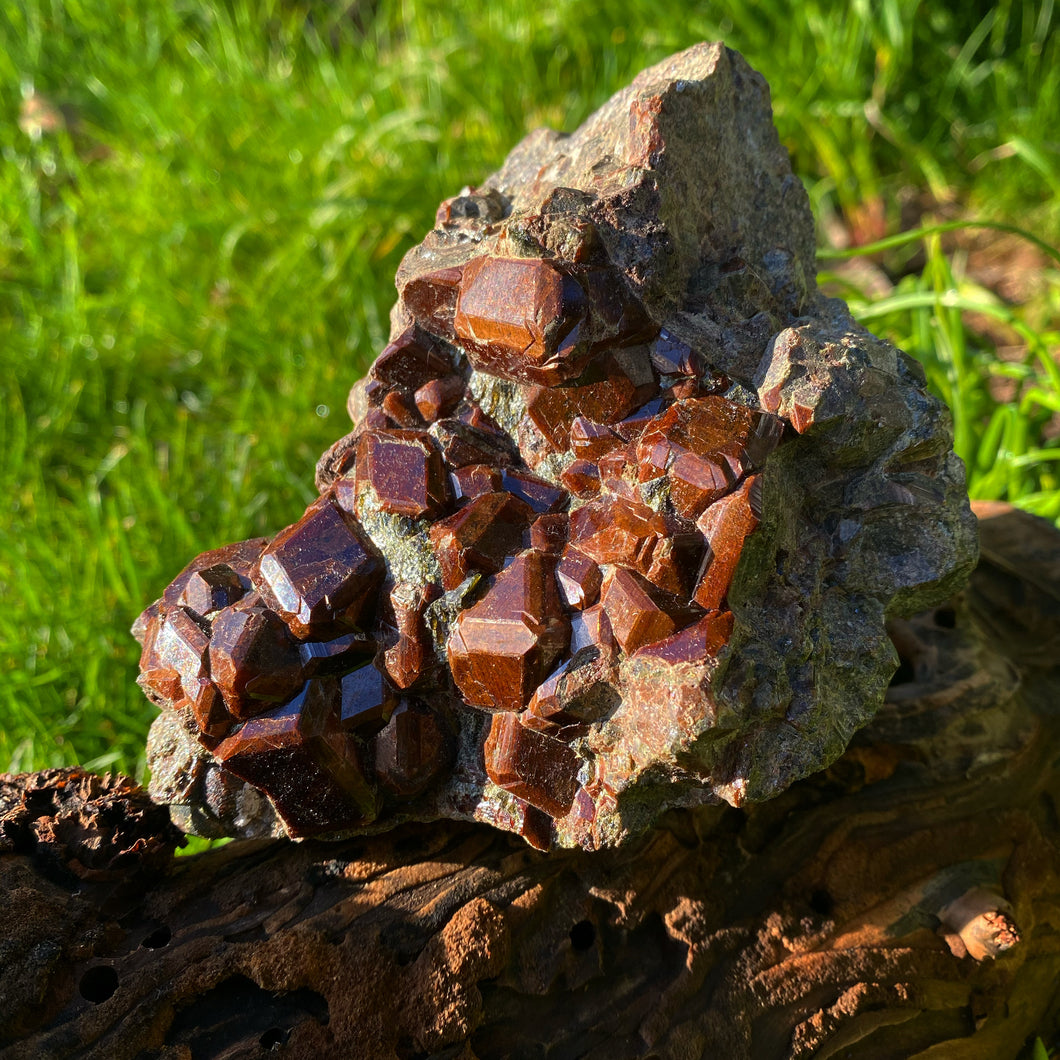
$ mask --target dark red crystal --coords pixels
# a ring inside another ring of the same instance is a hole
[[[541,514],[531,525],[529,535],[529,547],[551,554],[558,554],[562,552],[567,542],[569,529],[569,520],[567,514],[562,512]]]
[[[539,514],[556,512],[566,507],[569,499],[565,491],[530,471],[516,468],[504,468],[501,472],[502,488],[529,505],[533,512]]]
[[[449,473],[454,497],[458,501],[469,500],[490,493],[501,491],[501,476],[500,471],[484,464],[471,464],[463,467],[458,467]]]
[[[446,463],[451,470],[470,465],[483,464],[497,468],[510,466],[519,460],[518,452],[506,436],[454,416],[440,420],[432,425],[431,432],[440,445]]]
[[[425,331],[415,326],[407,329],[385,347],[372,365],[366,397],[370,405],[381,406],[389,388],[396,387],[408,391],[414,391],[431,380],[437,380],[452,374],[452,362],[442,351],[438,343]],[[388,389],[382,390],[371,384],[381,384]]]
[[[654,376],[648,366],[645,382],[636,383],[618,357],[612,356],[603,363],[594,365],[577,382],[563,386],[539,386],[526,389],[527,413],[556,452],[571,448],[573,423],[579,418],[605,424],[620,420],[649,398],[656,388]]]
[[[378,668],[371,662],[346,674],[340,680],[341,696],[340,718],[342,729],[362,735],[370,734],[379,729],[386,723],[397,704],[397,697]]]
[[[484,256],[471,260],[464,268],[454,318],[454,329],[473,367],[507,379],[550,386],[579,375],[589,352],[578,346],[578,331],[585,314],[584,293],[576,281],[559,271],[552,263],[542,259],[515,259]]]
[[[625,654],[631,654],[646,645],[654,643],[672,634],[676,627],[675,619],[658,604],[649,584],[633,571],[617,568],[611,571],[603,584],[601,598],[615,637]]]
[[[411,687],[422,678],[434,662],[433,646],[424,622],[424,613],[433,596],[429,588],[407,583],[397,583],[389,596],[394,615],[398,641],[384,652],[384,664],[391,682],[398,688],[404,690]]]
[[[505,491],[478,496],[455,514],[437,522],[429,530],[429,540],[440,565],[444,588],[455,589],[471,572],[494,573],[500,570],[506,557],[515,553],[521,546],[523,532],[531,521],[533,513],[529,505]]]
[[[303,683],[304,675],[298,645],[286,625],[276,613],[260,605],[231,607],[218,614],[213,622],[209,650],[209,667],[211,676],[221,693],[229,713],[236,719],[245,720],[291,698]]]
[[[601,564],[612,564],[637,570],[646,575],[651,566],[653,554],[658,544],[667,536],[666,519],[641,502],[621,497],[604,497],[586,504],[572,513],[570,520],[570,542],[578,550]]]
[[[377,811],[376,797],[363,771],[357,744],[340,729],[339,713],[342,697],[337,678],[310,680],[299,695],[289,703],[245,722],[240,730],[219,744],[213,753],[227,770],[266,792],[292,836],[303,837],[361,826],[373,820]]]
[[[178,601],[197,614],[204,617],[229,606],[244,596],[247,590],[248,580],[240,576],[233,567],[226,563],[219,563],[197,571],[191,575]]]
[[[297,643],[304,676],[308,678],[343,673],[362,664],[365,655],[373,656],[377,648],[377,643],[372,636],[363,632],[352,632],[324,641],[304,641]]]
[[[462,267],[446,267],[416,276],[402,287],[401,295],[404,306],[412,315],[419,326],[428,332],[451,341],[456,337],[454,329],[454,317],[463,271]]]
[[[394,711],[385,727],[378,733],[373,742],[375,771],[377,779],[383,788],[400,798],[410,798],[421,793],[448,767],[452,754],[452,742],[443,728],[437,713],[424,704],[415,700],[403,699]]]
[[[577,789],[578,757],[565,743],[546,734],[527,728],[515,714],[498,714],[493,717],[485,746],[485,763],[488,776],[499,786],[554,817],[562,817],[570,810]]]
[[[757,478],[753,476],[745,480],[737,491],[722,498],[707,508],[696,524],[707,541],[707,552],[702,571],[694,596],[695,601],[706,610],[718,610],[725,601],[747,537],[757,526],[759,521],[752,505],[752,496]]]
[[[574,547],[567,546],[556,568],[556,576],[559,594],[565,606],[571,611],[580,611],[592,605],[597,601],[602,582],[602,574],[597,563]]]
[[[412,518],[435,517],[443,511],[449,501],[449,485],[440,451],[434,439],[425,431],[405,430],[371,431],[363,432],[359,440],[356,470],[356,489],[359,497],[364,486],[372,488],[382,510]]]
[[[645,426],[637,444],[638,478],[642,482],[665,475],[669,478],[672,501],[676,510],[685,518],[694,519],[709,505],[729,491],[743,475],[761,464],[780,439],[783,424],[774,417],[716,396],[679,400]]]
[[[370,614],[375,593],[386,572],[381,557],[356,521],[326,496],[311,506],[300,520],[279,534],[261,556],[258,567],[261,588],[297,637],[304,639],[322,639],[362,627]]]
[[[450,375],[443,378],[430,380],[415,391],[414,398],[416,407],[422,417],[427,423],[431,423],[449,414],[461,400],[465,391],[465,384],[463,378],[457,375]]]
[[[635,654],[635,658],[654,658],[672,664],[697,663],[717,654],[729,641],[735,619],[730,611],[713,611],[686,628],[670,636],[641,648]]]
[[[255,538],[228,545],[202,553],[189,563],[164,590],[161,602],[164,607],[173,607],[182,603],[181,598],[189,582],[196,573],[224,563],[239,575],[246,589],[250,588],[250,573],[260,554],[269,543],[267,538]]]
[[[460,613],[448,641],[447,652],[453,679],[467,704],[492,710],[518,711],[524,708],[534,690],[569,647],[570,625],[560,604],[553,574],[554,560],[542,553],[530,550],[519,555],[499,574],[480,602]]]
[[[601,490],[601,479],[599,467],[595,463],[582,459],[576,459],[561,473],[560,480],[563,486],[571,493],[581,499],[586,499],[596,496]]]
[[[153,640],[149,667],[141,675],[141,682],[150,687],[159,695],[176,692],[179,684],[180,699],[174,697],[169,700],[171,706],[180,706],[183,699],[192,707],[200,732],[209,737],[223,736],[232,725],[219,690],[210,679],[209,660],[209,627],[204,620],[197,620],[187,608],[177,606],[166,613]]]

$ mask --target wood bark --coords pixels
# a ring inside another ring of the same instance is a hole
[[[0,919],[0,1055],[7,1058],[399,1057],[492,1058],[794,1058],[1016,1057],[1033,1036],[1054,1034],[1060,966],[1060,696],[1060,533],[1003,505],[980,509],[983,557],[969,587],[951,604],[891,627],[903,663],[882,710],[837,762],[767,804],[673,812],[656,831],[619,853],[540,855],[509,836],[484,827],[441,822],[338,843],[240,842],[189,857],[170,857],[175,836],[140,792],[121,780],[61,771],[0,779],[0,873],[7,914]]]

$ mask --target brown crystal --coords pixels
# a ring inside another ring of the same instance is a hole
[[[554,450],[561,451],[571,448],[573,423],[580,418],[602,423],[609,423],[620,420],[646,400],[657,387],[649,365],[645,381],[638,383],[631,379],[624,364],[614,355],[602,363],[593,364],[577,382],[563,386],[539,386],[527,388],[525,397],[528,414]]]
[[[694,596],[695,601],[706,610],[718,610],[724,603],[739,561],[745,539],[756,527],[759,521],[752,506],[752,494],[758,476],[751,476],[742,483],[738,490],[724,497],[707,508],[696,524],[707,541],[707,551],[699,581]]]
[[[556,568],[556,575],[558,591],[563,604],[570,610],[579,611],[594,604],[598,598],[602,582],[602,574],[597,563],[574,547],[567,546]]]
[[[163,622],[157,603],[141,614],[134,629],[142,645],[137,682],[151,701],[162,707],[172,707],[183,698],[183,693],[180,674],[156,650],[157,639]]]
[[[304,639],[322,639],[358,628],[366,621],[377,589],[385,573],[382,559],[357,522],[326,496],[311,506],[300,520],[280,533],[262,555],[258,564],[259,576],[278,612],[297,637]]]
[[[515,714],[498,714],[493,717],[485,746],[485,763],[488,776],[499,786],[554,817],[562,817],[570,810],[577,789],[578,757],[565,743],[546,734],[527,728]]]
[[[571,727],[599,721],[618,705],[619,700],[614,688],[615,673],[613,663],[613,653],[593,645],[576,652],[559,666],[536,690],[520,720],[526,726],[555,736]]]
[[[303,837],[364,825],[376,817],[376,798],[364,774],[355,742],[341,732],[339,722],[340,690],[337,678],[310,680],[299,695],[289,703],[245,722],[241,729],[222,742],[213,753],[227,770],[267,792],[292,837]]]
[[[374,637],[363,632],[352,632],[324,641],[301,641],[297,646],[305,678],[337,674],[341,674],[362,664],[365,655],[371,656],[375,654],[377,644]]]
[[[371,486],[382,510],[412,518],[436,517],[449,503],[449,486],[440,451],[434,439],[426,431],[403,430],[375,431],[365,431],[359,440],[356,475],[358,497],[363,485]]]
[[[601,564],[612,564],[637,570],[646,574],[650,568],[653,554],[658,543],[665,538],[667,530],[665,519],[641,502],[621,497],[603,497],[584,505],[572,513],[570,520],[570,542],[580,551]]]
[[[244,596],[249,583],[246,577],[241,577],[228,563],[219,563],[197,571],[191,575],[180,597],[180,603],[188,607],[199,616],[206,616],[229,606]]]
[[[401,292],[402,302],[421,328],[434,335],[440,336],[451,341],[456,337],[453,324],[463,269],[459,267],[446,267],[418,275],[404,285]]]
[[[189,582],[196,573],[224,563],[235,571],[241,579],[245,579],[244,588],[249,589],[250,585],[249,575],[260,554],[269,543],[267,538],[255,538],[238,542],[202,553],[189,563],[164,590],[161,602],[164,607],[172,607],[181,604],[181,598]]]
[[[586,648],[595,648],[608,659],[612,659],[617,649],[617,645],[607,613],[602,604],[598,603],[592,606],[571,614],[571,638],[570,651],[572,655]]]
[[[387,427],[394,425],[400,428],[418,428],[424,426],[424,421],[417,408],[412,394],[407,391],[394,389],[390,391],[383,400],[382,411],[387,418]]]
[[[390,599],[394,614],[398,639],[384,654],[384,664],[389,678],[397,688],[404,690],[409,688],[423,677],[434,660],[431,639],[424,623],[424,612],[433,595],[427,588],[408,583],[398,583],[391,592]]]
[[[658,542],[652,553],[650,566],[644,573],[647,580],[661,589],[687,601],[692,593],[703,555],[703,540],[700,533],[676,531]]]
[[[457,501],[473,499],[487,493],[501,492],[501,478],[500,471],[485,464],[471,464],[453,469],[449,474],[453,495]]]
[[[608,452],[623,445],[625,441],[610,427],[579,414],[572,422],[570,428],[570,447],[577,458],[594,462]]]
[[[484,256],[473,259],[464,268],[454,319],[455,332],[474,367],[503,378],[550,386],[579,375],[589,352],[578,346],[578,329],[585,315],[584,293],[576,281],[560,272],[552,263],[541,259],[514,259]]]
[[[650,346],[652,364],[659,373],[664,375],[697,376],[702,369],[701,358],[688,346],[663,329]]]
[[[530,471],[518,468],[504,468],[501,472],[502,488],[526,503],[537,514],[556,512],[566,507],[569,499],[565,491]]]
[[[231,607],[219,613],[213,621],[209,650],[209,668],[212,679],[219,689],[229,713],[238,720],[244,720],[292,697],[302,684],[304,677],[298,645],[286,625],[275,612],[260,605]]]
[[[341,695],[340,718],[343,730],[355,732],[359,735],[369,735],[379,729],[386,723],[397,704],[397,698],[378,668],[371,662],[346,674],[340,681]]]
[[[381,786],[398,797],[409,798],[419,794],[427,788],[434,779],[448,767],[452,753],[451,742],[444,730],[436,713],[423,703],[403,698],[384,727],[373,741],[375,773]]]
[[[582,499],[587,499],[597,495],[601,488],[601,479],[599,467],[595,463],[582,459],[576,459],[561,473],[560,480],[563,486],[572,494]]]
[[[485,573],[494,573],[500,570],[506,557],[513,554],[521,547],[523,531],[531,521],[533,513],[528,504],[504,491],[478,496],[452,516],[434,523],[429,532],[429,540],[440,565],[444,588],[455,589],[473,570]]]
[[[175,673],[179,678],[180,692],[192,707],[198,726],[204,735],[214,737],[223,735],[230,728],[231,720],[226,713],[220,692],[210,679],[209,662],[209,634],[186,607],[175,607],[165,614],[153,643],[153,666],[140,678],[159,692],[161,689],[176,690],[170,674]]]
[[[716,654],[729,642],[735,618],[730,611],[713,611],[686,628],[661,640],[639,649],[636,653],[636,658],[655,658],[671,664],[696,663]]]
[[[519,555],[499,574],[480,602],[460,613],[448,640],[447,652],[453,679],[467,704],[492,710],[519,711],[524,707],[535,689],[569,645],[570,625],[560,604],[553,574],[554,560],[542,553],[529,550]]]
[[[518,461],[518,452],[507,437],[472,423],[467,423],[457,417],[449,417],[432,424],[431,434],[439,442],[446,464],[452,469],[478,464],[483,464],[498,468],[506,467]]]
[[[671,497],[675,508],[684,518],[695,519],[709,505],[729,491],[742,475],[760,465],[779,440],[782,426],[776,418],[716,396],[678,401],[646,425],[639,439],[636,452],[641,483],[665,475],[670,479]]]
[[[562,512],[541,514],[531,525],[529,535],[529,546],[540,551],[552,554],[558,554],[562,552],[567,542],[569,529],[569,520],[567,514]]]
[[[659,606],[647,582],[633,571],[617,568],[611,571],[603,583],[601,598],[615,637],[625,654],[631,654],[645,645],[654,643],[672,634],[676,625],[673,617]]]
[[[407,329],[387,345],[374,362],[370,371],[368,389],[365,395],[369,404],[378,407],[382,405],[389,388],[395,387],[410,391],[414,391],[429,381],[449,376],[452,372],[452,363],[431,335],[416,326]],[[371,384],[382,384],[387,390],[381,390]]]
[[[636,500],[640,503],[632,483],[636,479],[637,469],[634,452],[634,446],[627,444],[611,450],[600,457],[598,464],[600,488],[618,497],[623,497],[630,500]]]
[[[431,423],[452,412],[465,393],[465,384],[463,378],[457,375],[450,375],[439,379],[433,379],[425,383],[416,390],[414,396],[415,406],[426,423]]]

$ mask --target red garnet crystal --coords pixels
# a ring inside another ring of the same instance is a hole
[[[540,552],[528,551],[520,554],[501,572],[480,602],[460,613],[446,648],[454,681],[467,704],[492,710],[519,711],[525,707],[534,690],[569,645],[570,625],[559,601],[554,578],[554,560]]]
[[[578,757],[564,742],[522,725],[516,715],[503,714],[494,716],[485,748],[486,768],[491,780],[552,817],[562,817],[570,810],[577,787]]]
[[[263,589],[275,603],[276,610],[297,636],[304,639],[315,639],[357,627],[373,601],[374,595],[384,576],[384,567],[374,546],[353,518],[326,496],[311,506],[300,521],[278,534],[259,559],[258,570]]]
[[[580,373],[588,352],[578,346],[578,331],[585,314],[584,293],[577,281],[559,271],[553,263],[539,259],[508,259],[484,256],[472,260],[464,268],[455,309],[454,328],[473,367],[507,379],[553,385]]]
[[[310,681],[292,702],[252,719],[215,749],[216,757],[228,771],[267,791],[291,835],[298,837],[343,830],[370,822],[375,817],[375,795],[363,772],[358,747],[341,732],[336,706],[341,695],[335,678]]]
[[[531,135],[493,178],[444,202],[435,229],[400,264],[390,340],[346,402],[353,426],[317,463],[318,500],[280,534],[210,550],[191,562],[137,622],[143,690],[164,711],[148,746],[155,795],[222,834],[340,835],[447,817],[488,822],[539,846],[616,846],[674,806],[767,797],[834,759],[886,689],[892,655],[882,618],[947,598],[974,554],[974,534],[940,408],[904,355],[857,328],[837,302],[816,296],[813,221],[769,120],[766,86],[732,51],[703,44],[642,75],[571,136]]]
[[[359,439],[356,472],[358,493],[362,484],[372,488],[382,510],[414,518],[437,516],[444,508],[449,498],[449,486],[440,450],[434,439],[424,431],[406,430],[368,430]]]

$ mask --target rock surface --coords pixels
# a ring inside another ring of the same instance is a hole
[[[148,738],[153,794],[200,834],[340,836],[438,817],[485,821],[540,846],[612,847],[643,831],[671,806],[767,799],[835,759],[878,708],[897,661],[884,621],[945,600],[975,564],[976,537],[945,409],[927,393],[917,364],[854,323],[845,306],[816,292],[812,214],[772,126],[766,82],[723,45],[699,45],[645,72],[569,136],[539,130],[517,146],[499,172],[441,205],[434,230],[401,262],[390,343],[349,397],[354,428],[322,457],[316,473],[321,498],[279,535],[214,550],[193,561],[135,627],[143,646],[141,686],[163,709]]]

